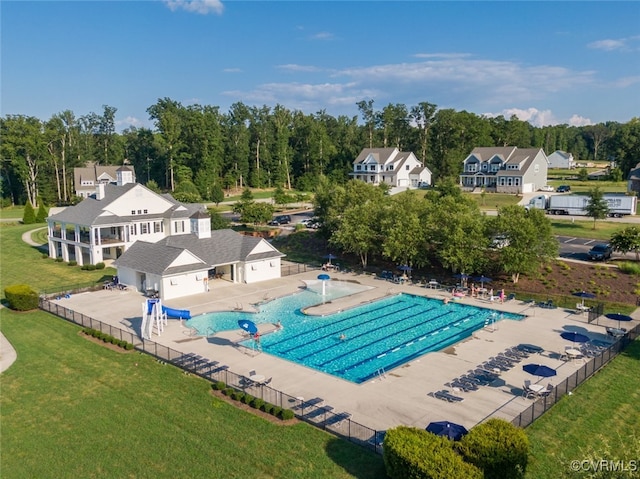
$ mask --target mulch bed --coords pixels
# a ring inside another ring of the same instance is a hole
[[[243,403],[232,399],[221,392],[221,391],[212,389],[211,394],[215,397],[237,408],[266,420],[275,425],[284,426],[290,426],[301,422],[296,418],[285,420],[280,419],[272,415]]]
[[[93,342],[93,343],[101,345],[106,348],[119,353],[127,354],[131,353],[135,351],[135,349],[127,350],[119,346],[102,340],[84,333],[84,332],[80,331],[77,333],[89,341]]]

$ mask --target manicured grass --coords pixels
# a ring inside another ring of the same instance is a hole
[[[0,209],[0,218],[13,219],[17,219],[22,220],[24,213],[24,206],[12,206]]]
[[[161,365],[149,356],[137,353],[118,353],[91,342],[78,334],[78,327],[41,311],[20,314],[0,309],[1,330],[17,350],[18,360],[2,375],[0,455],[3,479],[26,478],[190,478],[368,478],[386,478],[381,456],[303,423],[292,426],[275,425],[213,397],[209,383],[194,376],[187,376],[171,365]]]
[[[637,223],[627,223],[607,221],[596,221],[596,228],[593,230],[593,219],[584,217],[574,217],[573,221],[568,217],[559,217],[549,216],[552,226],[553,235],[572,236],[582,238],[588,238],[609,241],[613,234],[626,228],[632,226],[637,226]]]
[[[36,227],[37,231],[34,231],[31,235],[31,239],[35,242],[44,245],[48,243],[48,230],[46,226],[41,226],[43,227]]]
[[[638,387],[638,377],[640,373],[640,341],[635,341],[625,351],[602,370],[574,391],[571,396],[566,396],[548,412],[526,429],[531,445],[531,455],[526,477],[540,479],[566,477],[588,477],[584,475],[571,475],[570,460],[605,459],[638,460],[640,452],[640,415],[637,410],[640,394]],[[596,477],[624,477],[613,474]]]
[[[58,263],[49,258],[43,260],[41,251],[23,242],[21,238],[23,233],[40,227],[43,225],[28,225],[6,224],[0,223],[0,263],[2,267],[2,274],[0,278],[0,293],[4,298],[4,287],[11,284],[25,283],[29,285],[38,292],[49,291],[56,291],[61,287],[68,289],[76,285],[84,285],[95,284],[111,278],[117,271],[113,268],[106,268],[102,270],[88,271],[81,270],[79,266],[69,266],[64,263]]]
[[[499,193],[485,193],[484,199],[482,193],[463,193],[464,195],[469,197],[476,201],[481,210],[495,210],[501,207],[517,204],[522,198],[516,195]]]

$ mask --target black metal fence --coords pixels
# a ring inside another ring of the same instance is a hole
[[[165,361],[185,371],[206,379],[211,382],[222,381],[231,387],[248,393],[276,406],[292,410],[297,418],[378,453],[382,453],[382,441],[384,433],[351,420],[348,413],[335,411],[320,398],[307,399],[288,395],[265,384],[257,384],[245,376],[230,371],[227,366],[191,353],[186,354],[150,340],[143,339],[132,333],[77,312],[41,297],[40,302],[41,309],[78,325],[98,330],[104,333],[133,344],[137,350],[148,354],[160,360]]]
[[[552,391],[549,395],[539,398],[528,408],[516,417],[511,423],[519,427],[527,427],[554,405],[560,398],[574,390],[582,383],[589,378],[610,361],[624,350],[628,345],[640,335],[640,325],[638,325],[620,338],[608,348],[599,355],[590,359],[579,369],[569,377],[554,387]]]
[[[604,314],[604,305],[603,303],[599,303],[589,309],[588,314],[588,323],[592,323],[592,322],[597,320],[598,318]]]
[[[292,263],[288,264],[283,264],[281,267],[281,277],[288,276],[303,273],[309,271],[313,271],[322,269],[318,266],[314,266],[301,263]]]

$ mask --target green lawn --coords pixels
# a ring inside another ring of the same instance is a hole
[[[26,478],[240,478],[385,478],[381,456],[303,423],[292,426],[275,425],[213,397],[208,382],[194,376],[185,376],[180,370],[169,365],[161,365],[149,356],[135,352],[119,354],[78,335],[78,327],[41,311],[20,314],[0,309],[1,331],[17,349],[18,359],[11,368],[2,374],[0,459],[3,479]]]
[[[24,206],[20,205],[21,206],[12,206],[5,208],[0,208],[0,218],[7,219],[17,219],[22,220],[24,213]]]
[[[21,238],[23,233],[43,226],[41,225],[21,225],[0,223],[0,263],[2,267],[0,279],[0,294],[4,298],[4,287],[11,284],[26,283],[39,292],[48,291],[54,291],[61,287],[69,289],[75,285],[86,285],[100,283],[116,274],[116,270],[112,268],[105,268],[104,270],[86,271],[81,270],[79,266],[69,266],[64,263],[58,263],[49,258],[43,260],[41,251],[23,242]],[[41,233],[36,233],[38,241],[42,239]]]
[[[522,198],[516,195],[499,193],[485,193],[484,196],[480,193],[463,193],[463,195],[467,196],[476,201],[481,210],[495,210],[501,207],[513,205],[517,204]]]
[[[526,478],[537,479],[588,476],[570,475],[570,460],[598,459],[638,460],[640,456],[640,416],[637,409],[640,398],[638,379],[640,375],[640,341],[635,341],[630,347],[603,369],[573,392],[572,396],[566,396],[548,412],[526,429],[531,445],[531,455]],[[615,475],[597,477],[623,477]]]
[[[638,226],[638,223],[627,223],[607,221],[596,221],[596,226],[594,230],[594,223],[592,218],[580,217],[575,217],[573,221],[567,217],[559,217],[549,216],[552,226],[553,235],[572,236],[582,238],[591,238],[605,241],[609,241],[612,235],[617,232],[630,226]]]

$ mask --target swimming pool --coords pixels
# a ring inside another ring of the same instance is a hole
[[[308,290],[260,305],[258,313],[229,312],[225,313],[212,313],[194,318],[186,323],[189,327],[195,327],[200,334],[206,334],[207,330],[238,329],[237,320],[250,319],[257,323],[281,321],[283,329],[261,337],[261,347],[264,352],[357,383],[364,382],[429,352],[441,350],[468,337],[475,331],[496,320],[502,319],[519,320],[525,316],[508,313],[498,313],[493,310],[452,302],[445,304],[439,300],[406,294],[394,295],[354,308],[323,317],[306,315],[300,310],[322,301],[317,292]]]

